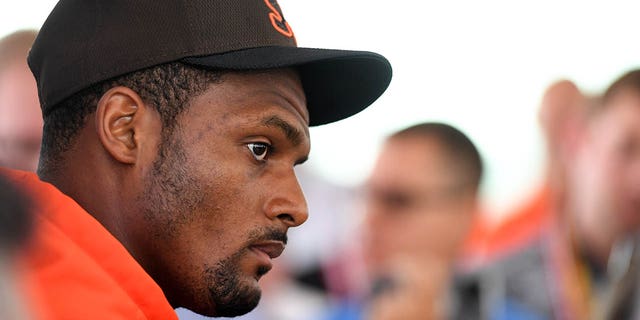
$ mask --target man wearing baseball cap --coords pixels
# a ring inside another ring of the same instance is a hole
[[[363,110],[382,94],[391,80],[391,68],[385,57],[368,52],[299,48],[276,0],[122,0],[100,1],[60,0],[44,24],[27,60],[37,81],[44,122],[44,135],[38,176],[20,172],[2,171],[40,200],[36,204],[37,231],[27,261],[45,312],[58,319],[176,319],[173,308],[184,307],[208,316],[236,316],[253,310],[260,298],[259,278],[271,269],[271,260],[281,254],[287,241],[287,230],[307,220],[307,207],[293,169],[307,158],[310,146],[308,127],[337,121]]]

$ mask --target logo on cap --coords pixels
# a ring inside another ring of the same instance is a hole
[[[276,30],[282,34],[287,37],[293,38],[294,36],[292,29],[284,18],[281,9],[276,0],[264,0],[266,5],[268,6],[271,11],[269,15],[272,25]]]

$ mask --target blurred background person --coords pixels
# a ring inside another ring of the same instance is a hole
[[[574,83],[568,80],[560,80],[549,85],[543,94],[538,111],[538,121],[545,140],[546,152],[544,177],[540,186],[521,204],[507,214],[505,219],[494,224],[486,219],[479,219],[465,245],[464,252],[467,280],[466,286],[456,288],[460,297],[460,315],[468,314],[475,318],[488,319],[490,313],[495,312],[498,291],[504,288],[504,280],[499,286],[492,283],[495,279],[486,276],[484,269],[492,269],[494,264],[508,256],[516,254],[520,250],[538,242],[555,222],[559,215],[566,214],[567,201],[569,190],[569,168],[573,165],[578,142],[578,137],[584,129],[585,115],[587,111],[588,100]],[[466,294],[470,287],[478,291],[475,295]],[[466,308],[472,304],[473,308]]]
[[[634,304],[634,294],[637,294],[637,283],[631,280],[640,272],[637,262],[639,252],[637,238],[640,231],[640,70],[633,70],[618,78],[605,92],[600,103],[590,110],[589,124],[580,147],[574,169],[574,179],[571,186],[576,192],[576,197],[572,198],[570,206],[572,232],[570,236],[575,248],[573,252],[578,252],[581,256],[576,257],[577,264],[587,270],[587,274],[577,281],[586,289],[591,289],[582,300],[587,300],[585,308],[593,315],[610,319],[640,319],[640,306]],[[612,301],[611,295],[621,295],[622,300]],[[623,288],[627,291],[623,294],[614,292]]]
[[[449,315],[449,291],[456,268],[457,255],[478,210],[478,192],[482,171],[481,157],[475,146],[462,132],[451,126],[441,123],[423,123],[409,127],[390,136],[384,144],[365,187],[364,255],[370,283],[369,294],[357,305],[344,305],[333,312],[328,318],[335,319],[444,319]]]
[[[487,312],[476,317],[492,319],[637,319],[640,315],[637,310],[638,264],[637,236],[640,228],[640,71],[631,71],[618,79],[608,88],[601,99],[583,99],[587,110],[584,124],[567,156],[565,164],[562,193],[552,194],[557,203],[554,207],[556,211],[540,233],[482,271],[481,294]]]
[[[43,122],[40,109],[35,80],[27,65],[26,56],[37,34],[36,30],[21,30],[0,39],[0,166],[27,171],[35,171],[37,168],[41,142]]]
[[[464,254],[470,268],[475,268],[511,252],[540,234],[549,223],[550,219],[559,212],[565,212],[568,183],[567,170],[572,164],[572,157],[577,147],[577,139],[583,127],[588,102],[588,98],[583,95],[575,84],[568,80],[561,80],[553,83],[545,90],[538,112],[538,120],[544,138],[546,149],[545,170],[541,185],[522,203],[506,214],[506,218],[498,223],[493,223],[487,219],[479,219],[473,229],[464,249]]]

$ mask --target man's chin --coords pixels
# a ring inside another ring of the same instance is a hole
[[[260,291],[258,294],[250,296],[239,298],[236,300],[225,304],[221,304],[216,307],[215,314],[210,316],[223,317],[233,317],[243,315],[251,311],[256,308],[259,302],[260,298]]]
[[[243,315],[250,312],[257,307],[261,297],[261,290],[256,280],[251,278],[244,281],[238,282],[231,286],[225,286],[224,290],[220,291],[223,288],[219,286],[215,289],[211,289],[210,293],[214,308],[206,315],[218,317],[233,317]]]
[[[195,308],[184,307],[200,315],[210,317],[232,317],[244,315],[256,308],[259,302],[261,295],[259,291],[256,295],[241,297],[234,301],[221,303],[202,308],[194,307]]]

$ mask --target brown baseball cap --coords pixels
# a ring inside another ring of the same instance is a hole
[[[338,121],[359,112],[375,101],[389,86],[393,69],[383,56],[372,52],[322,49],[297,47],[295,37],[276,0],[60,0],[43,25],[28,57],[28,63],[36,79],[43,114],[47,115],[62,101],[83,89],[105,80],[157,65],[178,61],[203,68],[233,70],[254,70],[293,67],[299,71],[306,96],[312,126]]]

